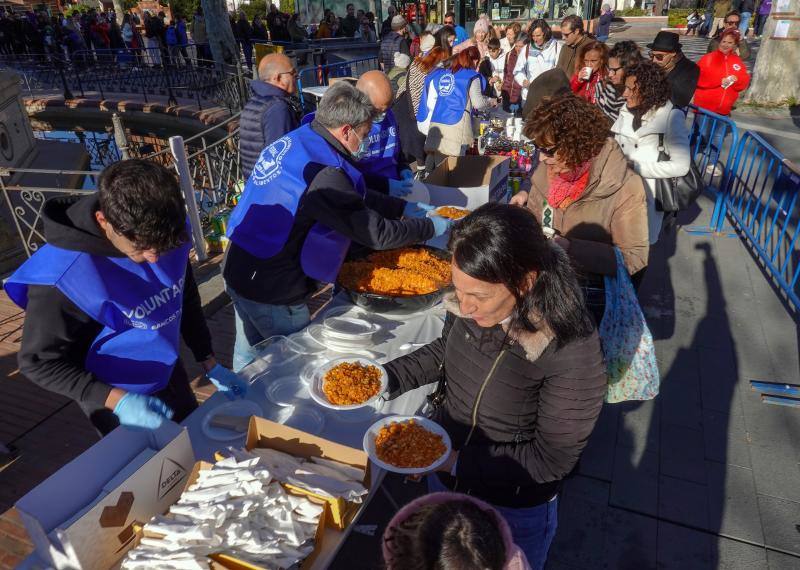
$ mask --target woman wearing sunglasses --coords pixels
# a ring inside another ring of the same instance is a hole
[[[604,275],[616,275],[617,266],[614,248],[618,248],[624,257],[626,268],[631,276],[646,267],[649,249],[646,200],[642,179],[629,168],[626,158],[611,134],[608,121],[598,108],[570,93],[543,101],[531,114],[526,124],[524,134],[539,147],[540,163],[532,175],[530,192],[518,192],[510,203],[526,207],[533,212],[552,239],[566,251],[579,271],[589,307],[598,323],[605,309]]]

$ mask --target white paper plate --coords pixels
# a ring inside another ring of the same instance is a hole
[[[284,376],[273,380],[269,378],[265,380],[266,387],[265,392],[268,400],[278,406],[284,407],[294,405],[300,400],[307,399],[309,396],[308,386],[301,381],[298,376]]]
[[[353,410],[373,405],[381,396],[386,391],[388,384],[388,376],[384,368],[375,361],[371,359],[358,356],[350,356],[352,357],[338,358],[330,361],[319,368],[317,373],[315,374],[309,387],[311,398],[319,404],[324,407],[337,410]],[[322,390],[322,386],[325,374],[333,367],[344,362],[358,362],[362,365],[370,365],[378,367],[381,372],[380,382],[381,386],[377,394],[368,400],[360,404],[348,405],[336,405],[331,403],[327,398]]]
[[[427,473],[435,470],[446,461],[452,450],[451,440],[447,432],[437,423],[427,418],[420,416],[407,416],[395,415],[382,418],[369,427],[363,438],[363,449],[375,465],[385,470],[397,473],[410,475]],[[384,462],[377,457],[375,446],[375,439],[383,426],[395,422],[403,422],[414,418],[414,420],[427,430],[441,436],[446,447],[444,454],[435,462],[425,468],[400,468]]]
[[[203,433],[209,438],[218,441],[231,441],[242,438],[246,435],[246,432],[237,432],[233,430],[211,426],[211,420],[218,415],[227,415],[247,417],[253,416],[257,416],[261,417],[263,413],[261,407],[256,403],[250,400],[237,399],[222,404],[210,410],[203,419],[201,425]]]
[[[453,205],[440,205],[435,207],[434,209],[427,212],[425,216],[430,217],[436,216],[439,214],[436,214],[437,210],[441,208],[450,207],[460,210],[464,211],[469,209],[463,206]],[[451,220],[454,222],[459,220]],[[459,218],[462,219],[464,218]]]
[[[337,307],[327,312],[323,321],[323,334],[329,338],[339,338],[344,340],[363,337],[369,337],[379,330],[380,326],[368,319],[368,315],[363,311],[354,307]]]

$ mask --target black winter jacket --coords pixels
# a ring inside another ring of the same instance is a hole
[[[671,89],[671,96],[670,100],[674,106],[684,108],[690,104],[695,92],[699,78],[700,72],[698,65],[682,54],[679,60],[667,76]]]
[[[451,489],[470,494],[495,505],[519,508],[534,506],[550,500],[558,491],[561,481],[574,467],[592,431],[601,408],[606,390],[605,366],[597,333],[558,348],[545,332],[523,333],[516,342],[511,342],[501,326],[481,328],[472,320],[459,317],[457,305],[452,299],[446,302],[448,313],[441,337],[423,348],[387,364],[391,397],[440,379],[440,366],[446,378],[446,398],[433,419],[446,429],[458,454],[456,478],[441,472],[437,474],[445,485]]]
[[[429,219],[400,219],[406,202],[401,199],[368,190],[365,199],[356,193],[348,176],[341,170],[319,164],[308,163],[302,174],[309,187],[300,200],[292,228],[283,249],[274,256],[264,259],[254,256],[232,242],[227,250],[223,275],[227,285],[239,295],[249,300],[268,304],[287,305],[300,303],[316,291],[317,283],[305,275],[300,264],[300,253],[307,234],[315,223],[319,222],[350,238],[354,243],[376,250],[390,249],[430,240],[434,235],[434,227]],[[348,151],[323,127],[313,121],[312,128],[340,153],[348,157]]]
[[[41,387],[77,401],[103,407],[111,388],[84,368],[86,357],[93,341],[104,327],[81,310],[56,287],[36,285],[28,288],[28,302],[18,360],[21,372],[31,381]],[[48,243],[65,249],[109,257],[120,257],[124,255],[113,247],[95,221],[94,214],[99,206],[98,194],[82,197],[60,197],[47,200],[43,212],[45,234]],[[210,334],[202,310],[201,300],[188,259],[181,319],[181,335],[198,362],[213,356]],[[179,361],[175,369],[182,367]]]

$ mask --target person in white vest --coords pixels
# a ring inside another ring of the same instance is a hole
[[[521,53],[517,60],[514,71],[514,79],[522,88],[522,102],[527,98],[528,88],[531,82],[542,73],[556,67],[562,47],[562,43],[553,38],[551,28],[544,19],[537,19],[532,22],[529,28],[529,35],[531,40],[524,53]]]

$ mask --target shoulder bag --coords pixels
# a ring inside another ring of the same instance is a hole
[[[684,177],[663,178],[655,179],[655,202],[656,210],[666,212],[678,212],[686,209],[697,200],[706,187],[696,163],[691,159],[689,172]],[[659,132],[658,162],[665,162],[671,159],[664,145],[664,134]]]

